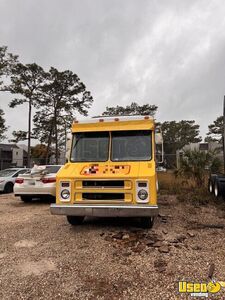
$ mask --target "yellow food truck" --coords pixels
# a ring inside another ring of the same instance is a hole
[[[93,118],[89,120],[75,121],[72,127],[72,140],[69,160],[62,169],[57,173],[56,190],[56,203],[51,205],[51,214],[66,215],[69,223],[73,225],[81,224],[85,216],[110,217],[137,217],[141,219],[142,226],[150,228],[153,224],[154,218],[158,213],[157,196],[157,183],[155,155],[155,126],[154,119],[149,116],[132,116],[120,117],[103,117]]]

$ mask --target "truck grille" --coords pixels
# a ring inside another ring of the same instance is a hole
[[[86,181],[82,181],[82,184],[83,188],[124,188],[124,181],[122,180],[84,180]]]
[[[83,200],[124,200],[125,198],[125,194],[123,193],[82,193],[82,196]]]

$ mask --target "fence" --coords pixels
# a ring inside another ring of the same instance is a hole
[[[5,158],[0,158],[0,170],[2,170],[8,168],[16,167],[17,168],[22,168],[27,167],[27,159],[18,159],[14,160]],[[44,165],[48,164],[51,165],[55,165],[56,163],[55,159],[53,158],[50,159],[46,161],[46,159],[44,158],[31,158],[31,166],[32,168],[35,164],[40,165]],[[58,164],[61,165],[65,164],[66,160],[65,158],[59,158],[58,160]]]
[[[156,159],[157,163],[158,166],[162,166],[167,169],[175,169],[179,167],[180,165],[181,156],[178,154],[164,154],[163,158],[163,162],[162,160],[162,156],[161,155],[157,155]],[[0,156],[0,170],[12,167],[27,167],[27,160],[23,159],[14,159],[14,160],[7,158],[1,158]],[[31,158],[31,166],[32,168],[35,164],[40,165],[50,164],[52,165],[56,164],[55,158],[53,157],[46,161],[46,158]],[[58,164],[62,165],[66,163],[66,158],[63,156],[58,159]],[[223,156],[224,155],[220,154],[216,156],[221,160],[221,164],[223,165]]]

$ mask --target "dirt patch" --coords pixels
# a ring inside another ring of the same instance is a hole
[[[46,273],[50,271],[55,271],[57,270],[56,266],[52,261],[46,260],[42,260],[38,261],[27,261],[18,265],[16,268],[21,274],[23,276],[27,276],[32,275],[39,276]]]
[[[21,240],[17,242],[13,245],[16,247],[21,248],[29,248],[34,247],[38,244],[37,243],[31,240]]]
[[[7,253],[0,253],[0,259],[2,259],[6,257],[7,255]]]
[[[224,207],[221,201],[210,202],[203,205],[193,206],[190,202],[180,201],[173,195],[164,195],[159,198],[160,213],[152,230],[145,230],[138,227],[138,223],[134,219],[86,218],[83,225],[71,227],[64,216],[52,216],[49,212],[49,203],[36,202],[20,205],[20,200],[12,195],[0,195],[0,212],[1,210],[0,231],[1,240],[0,247],[0,299],[5,300],[24,299],[22,300],[69,299],[106,300],[110,299],[141,300],[149,299],[160,300],[180,299],[178,292],[178,280],[186,280],[207,282],[210,266],[213,260],[215,267],[213,278],[224,281],[225,267],[225,251],[223,246],[225,242],[224,221]],[[223,289],[215,300],[225,298],[225,293]]]

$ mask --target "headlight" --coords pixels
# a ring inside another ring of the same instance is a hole
[[[66,200],[69,199],[70,195],[70,194],[69,190],[64,189],[63,191],[62,189],[61,196],[62,198]]]
[[[146,190],[142,189],[138,191],[138,196],[140,200],[146,200],[148,197],[148,192]]]

